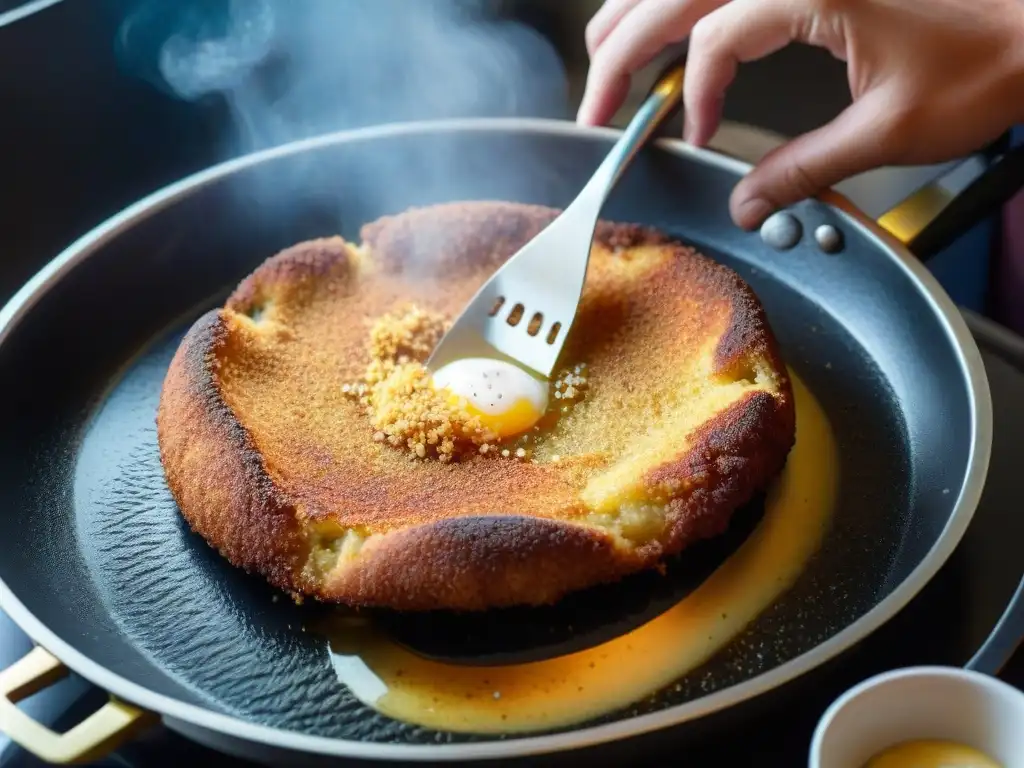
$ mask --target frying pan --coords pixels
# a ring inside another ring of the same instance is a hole
[[[727,195],[749,165],[667,139],[641,153],[609,199],[604,218],[650,224],[676,235],[738,271],[761,297],[786,359],[822,403],[838,442],[840,488],[831,528],[803,575],[746,637],[699,670],[704,686],[678,685],[646,705],[552,733],[502,739],[442,733],[389,720],[362,706],[332,675],[324,639],[297,631],[309,608],[274,599],[262,581],[232,568],[186,528],[164,484],[153,420],[163,374],[185,329],[263,259],[301,239],[336,233],[355,239],[362,223],[414,206],[459,199],[501,199],[566,206],[612,145],[617,132],[543,120],[499,119],[399,124],[318,137],[232,160],[172,185],[134,205],[77,241],[36,275],[0,312],[0,392],[5,428],[0,436],[0,596],[4,609],[40,646],[0,676],[1,729],[44,759],[65,761],[98,755],[156,718],[192,739],[229,753],[266,761],[509,761],[588,750],[699,723],[754,700],[768,700],[788,682],[807,676],[882,626],[931,579],[959,542],[979,501],[990,456],[992,405],[979,351],[956,308],[920,262],[1006,199],[1024,182],[1024,152],[999,152],[954,200],[941,183],[926,187],[884,218],[888,231],[834,193],[794,206],[786,213],[801,237],[782,250],[730,224]],[[607,601],[611,622],[597,620],[538,649],[542,655],[565,651],[559,642],[598,643],[609,633],[648,618],[694,587],[736,544],[726,539],[693,556],[704,565],[674,565],[664,593],[652,592],[643,576],[597,595],[628,597]],[[70,669],[112,693],[110,704],[60,737],[31,721],[10,703],[48,684]],[[499,648],[472,639],[451,651],[453,634],[467,631],[460,617],[432,617],[445,642],[429,643],[422,625],[392,617],[380,619],[404,642],[426,654],[461,657],[537,651],[536,626],[558,627],[558,612],[516,618],[525,628]],[[813,235],[826,225],[841,236],[839,251],[825,252]],[[737,514],[736,538],[758,517],[757,504]]]

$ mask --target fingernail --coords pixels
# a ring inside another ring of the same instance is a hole
[[[773,207],[768,201],[761,198],[752,198],[740,204],[737,209],[736,214],[737,225],[744,229],[750,230],[759,226],[773,212]]]

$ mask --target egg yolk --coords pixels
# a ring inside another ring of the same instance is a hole
[[[481,426],[502,438],[517,435],[530,429],[538,422],[543,415],[529,399],[520,398],[511,403],[507,409],[496,414],[486,412],[474,406],[471,401],[457,395],[453,395],[453,401],[461,402],[467,412],[479,419]]]
[[[433,387],[450,392],[453,404],[457,404],[479,420],[481,426],[501,438],[510,437],[527,431],[539,421],[547,409],[549,385],[547,381],[536,377],[516,365],[500,360],[476,358],[453,361],[433,374]]]
[[[875,756],[867,763],[866,768],[1000,768],[999,764],[980,751],[955,742],[936,740],[903,742]]]

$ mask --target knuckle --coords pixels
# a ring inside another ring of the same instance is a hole
[[[821,186],[818,182],[801,162],[792,162],[783,167],[782,179],[786,189],[800,199],[810,197],[820,191]]]
[[[696,49],[700,51],[705,52],[711,49],[718,35],[716,33],[716,24],[711,16],[704,16],[694,24],[690,36],[690,51]]]
[[[894,154],[902,155],[911,149],[919,133],[919,127],[922,123],[922,109],[909,102],[904,102],[898,106],[889,110],[881,121],[879,137]]]
[[[619,66],[617,59],[607,48],[607,46],[603,46],[593,54],[591,59],[588,76],[588,81],[599,83],[605,83],[615,79]]]

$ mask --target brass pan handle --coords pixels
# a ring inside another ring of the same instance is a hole
[[[59,734],[39,723],[16,706],[17,702],[52,685],[67,675],[68,671],[61,662],[41,647],[36,647],[25,656],[0,673],[0,731],[21,747],[46,763],[67,764],[93,761],[111,752],[127,739],[156,720],[156,716],[112,697],[107,703],[83,721],[63,734]]]
[[[940,177],[921,187],[876,220],[878,225],[921,260],[929,259],[987,217],[997,213],[1002,206],[1024,187],[1024,145],[1011,148],[1006,134]],[[685,66],[685,54],[675,58],[663,68],[651,89],[677,108],[681,107]],[[831,192],[821,196],[825,201],[847,208],[853,207],[839,195]]]

